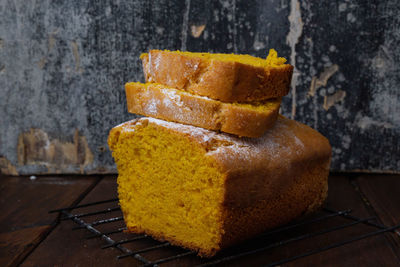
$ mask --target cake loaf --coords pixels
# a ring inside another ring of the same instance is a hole
[[[118,169],[118,194],[128,231],[135,233],[146,233],[160,240],[164,240],[197,251],[200,256],[212,256],[221,249],[254,236],[270,228],[286,223],[303,214],[314,210],[321,206],[327,195],[327,180],[330,161],[331,148],[327,139],[314,130],[305,125],[280,116],[274,126],[260,138],[241,138],[188,125],[164,121],[152,118],[141,118],[124,123],[112,129],[108,141]]]
[[[218,130],[240,136],[255,137],[259,137],[268,129],[272,127],[277,118],[281,101],[280,99],[272,99],[252,104],[225,103],[200,96],[192,94],[162,85],[153,83],[127,83],[125,86],[126,90],[127,106],[129,112],[162,119],[201,127],[212,130]]]
[[[293,70],[293,66],[285,63],[285,58],[279,58],[276,51],[271,49],[267,59],[263,59],[246,55],[222,54],[197,53],[161,50],[152,50],[148,53],[142,54],[141,56],[144,74],[147,82],[151,82],[158,83],[185,91],[225,102],[250,102],[285,96],[289,91]]]

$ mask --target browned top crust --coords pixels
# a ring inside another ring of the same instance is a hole
[[[274,126],[262,136],[258,138],[241,138],[231,134],[219,133],[194,126],[160,120],[158,119],[146,117],[126,122],[115,127],[111,130],[109,138],[109,145],[112,151],[114,145],[118,139],[118,133],[122,131],[134,131],[137,124],[144,124],[151,123],[189,137],[195,140],[206,149],[207,155],[215,158],[219,163],[223,172],[241,172],[250,170],[262,173],[267,169],[286,169],[294,161],[307,161],[330,158],[331,152],[331,147],[328,140],[318,132],[308,126],[280,115]]]
[[[141,56],[145,78],[147,82],[153,82],[162,84],[196,94],[225,102],[249,102],[281,97],[287,95],[289,91],[293,70],[293,66],[286,64],[265,67],[242,63],[234,61],[228,61],[222,60],[191,55],[170,51],[152,50],[147,54]]]

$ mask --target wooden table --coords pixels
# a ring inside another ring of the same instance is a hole
[[[85,229],[73,231],[72,227],[77,226],[71,221],[59,221],[59,215],[55,213],[49,214],[49,210],[116,197],[116,176],[99,176],[40,176],[33,180],[28,177],[0,177],[0,266],[129,266],[134,266],[140,263],[132,258],[117,260],[116,256],[122,253],[116,249],[100,249],[105,243],[99,238],[85,239],[89,234]],[[377,216],[375,222],[390,226],[400,224],[400,175],[331,174],[330,178],[329,197],[326,206],[336,209],[354,209],[353,215],[363,217]],[[387,233],[372,237],[310,256],[285,264],[285,266],[324,266],[328,265],[343,266],[400,266],[400,233]],[[319,241],[313,240],[274,249],[264,253],[251,255],[225,264],[227,266],[264,265],[272,260],[276,260],[275,255],[286,256],[300,249],[306,248]],[[329,242],[342,238],[346,238],[359,229],[358,228],[342,231],[338,234],[323,235],[321,242]],[[193,255],[193,259],[187,261],[183,260],[169,264],[175,266],[192,265],[200,260]]]

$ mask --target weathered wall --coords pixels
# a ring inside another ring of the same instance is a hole
[[[400,129],[400,6],[397,0],[316,1],[284,0],[263,1],[259,0],[213,1],[192,0],[180,1],[36,1],[0,0],[0,168],[3,173],[19,174],[44,173],[76,173],[115,172],[115,168],[106,144],[108,131],[113,126],[135,116],[126,112],[123,84],[128,81],[143,80],[138,54],[152,48],[200,51],[245,53],[265,57],[269,48],[274,48],[296,66],[291,94],[284,99],[282,111],[286,115],[314,127],[329,138],[333,146],[333,170],[400,171],[399,133]]]

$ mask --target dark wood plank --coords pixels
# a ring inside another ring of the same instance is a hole
[[[371,212],[375,213],[383,224],[390,226],[400,224],[400,175],[360,175],[355,182],[364,197],[366,205],[371,209]],[[398,235],[396,238],[391,238],[392,243],[395,251],[400,255],[400,229],[397,231]]]
[[[28,254],[49,232],[55,226],[58,214],[48,214],[49,210],[70,205],[94,185],[99,178],[93,177],[70,177],[40,176],[36,179],[32,180],[28,177],[2,177],[0,180],[0,245],[3,252],[0,254],[1,262],[0,266],[6,266],[10,264],[16,264]]]
[[[324,266],[332,264],[339,266],[396,266],[400,264],[399,258],[390,248],[388,240],[382,235],[351,243],[351,244],[337,248],[293,262],[292,266]],[[343,175],[331,175],[329,181],[329,194],[327,204],[328,207],[338,210],[353,209],[352,215],[363,218],[374,216],[365,206],[361,196],[353,185],[351,179]],[[361,234],[366,231],[371,231],[376,229],[363,227],[352,227],[330,235],[324,235],[326,245],[335,240],[345,240],[356,234]]]
[[[4,232],[0,233],[0,266],[15,265],[21,257],[21,255],[26,255],[26,251],[31,249],[44,238],[45,235],[49,232],[52,227],[49,225],[35,227],[22,229],[11,232]]]
[[[285,264],[285,266],[370,266],[398,266],[400,262],[389,246],[387,239],[383,236],[377,236],[355,242],[348,245],[332,249]],[[262,265],[309,251],[327,246],[335,242],[339,242],[372,230],[370,227],[358,226],[344,229],[312,238],[307,241],[295,242],[274,250],[269,250],[262,253],[241,259],[230,266],[243,266],[251,262],[254,266]],[[358,192],[356,191],[349,178],[343,175],[331,175],[329,179],[329,193],[327,203],[327,207],[337,210],[342,210],[353,209],[352,215],[365,218],[372,216],[365,207],[363,202]],[[350,223],[351,221],[344,219],[337,218],[308,227],[300,228],[298,234],[305,232],[313,232],[342,224]],[[283,235],[282,238],[290,238]]]
[[[135,266],[136,261],[132,259],[117,261],[116,256],[122,253],[115,249],[108,249],[102,250],[101,246],[106,244],[102,239],[84,239],[91,234],[84,229],[74,231],[71,229],[77,225],[70,221],[64,221],[53,230],[49,235],[33,252],[23,263],[22,266],[32,266],[43,265],[45,266],[62,265],[66,263],[70,266]],[[108,199],[116,197],[116,177],[106,177],[79,203],[81,204]],[[93,207],[89,207],[75,210],[78,213],[84,213],[89,211],[93,211]],[[97,209],[105,208],[113,206],[117,206],[117,202],[100,205]],[[102,218],[102,215],[83,218],[89,222]],[[123,227],[123,222],[118,222],[110,226],[114,227]],[[121,212],[114,214],[110,216],[121,216]]]
[[[122,260],[118,260],[114,257],[122,253],[114,249],[99,249],[105,242],[99,239],[84,239],[90,234],[85,230],[72,231],[71,228],[76,225],[71,222],[63,222],[50,234],[24,262],[22,266],[53,265],[61,265],[67,261],[70,266],[80,265],[123,266],[127,265],[134,266],[138,264],[136,260],[129,258]],[[285,265],[292,266],[324,266],[328,265],[345,266],[395,266],[400,264],[399,260],[392,250],[388,241],[384,236],[377,236],[295,261]],[[368,227],[355,227],[330,234],[304,242],[295,242],[291,245],[241,258],[225,264],[227,266],[263,265],[282,258],[292,256],[309,249],[321,247],[350,237],[372,230]],[[335,209],[354,209],[353,216],[368,217],[372,214],[365,206],[360,195],[355,189],[351,181],[348,177],[333,174],[330,179],[328,206]],[[81,203],[96,201],[116,197],[116,183],[115,178],[108,178],[102,180]],[[190,256],[177,261],[166,264],[166,266],[192,266],[206,261],[194,256]],[[145,254],[149,259],[156,259],[163,255],[168,255],[169,251],[164,250]],[[102,229],[121,227],[123,223],[121,222],[115,225],[104,226]],[[84,219],[90,222],[96,220],[102,216],[95,216]],[[314,226],[303,228],[301,231],[315,231]],[[125,246],[143,246],[148,245],[150,241],[148,243],[130,244]],[[252,242],[258,242],[253,240],[242,244],[242,247],[250,246]],[[132,235],[122,234],[114,237],[121,239]],[[78,210],[80,212],[90,211],[91,207]],[[348,223],[348,220],[340,219],[339,223]],[[237,247],[229,250],[230,252],[241,249]],[[280,235],[276,238],[286,238],[286,235]],[[115,206],[116,202],[103,207]],[[325,226],[332,226],[332,222],[322,225]],[[119,216],[119,213],[112,216]]]
[[[94,239],[86,240],[85,238],[90,234],[85,230],[72,231],[71,228],[77,225],[69,221],[60,224],[27,258],[20,266],[64,266],[67,262],[69,266],[134,266],[134,261],[130,259],[118,261],[116,260],[116,256],[120,254],[117,250],[113,249],[102,250],[100,247],[106,243],[100,239]]]
[[[367,204],[371,206],[378,215],[384,224],[391,225],[400,224],[400,175],[362,175],[357,177],[356,181],[361,191],[366,198]]]

